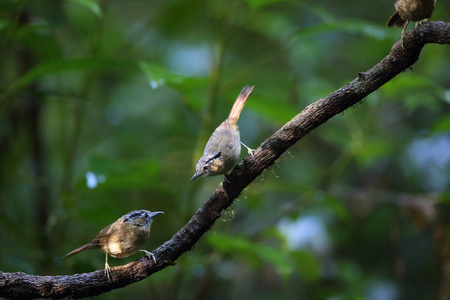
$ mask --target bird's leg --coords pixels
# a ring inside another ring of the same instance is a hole
[[[424,23],[428,22],[430,20],[426,18],[427,19],[424,19],[415,23],[415,28],[416,28]]]
[[[228,177],[228,174],[226,173],[222,174],[224,175],[224,178],[226,182],[231,183],[231,182]]]
[[[111,269],[108,263],[108,255],[106,252],[105,266],[105,270],[104,268],[105,275],[106,275],[109,282],[111,282]]]
[[[254,156],[253,151],[256,150],[249,147],[242,142],[240,142],[246,149],[247,147],[248,154],[252,156]]]
[[[157,262],[155,256],[153,253],[146,250],[139,250],[139,251],[144,253],[146,257],[153,260],[156,265]]]
[[[409,19],[408,21],[407,19],[402,29],[401,36],[401,44],[403,49],[406,49],[404,48],[404,44],[403,40],[405,35],[405,31],[409,23]]]

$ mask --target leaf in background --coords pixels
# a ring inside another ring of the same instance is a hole
[[[336,31],[342,31],[352,33],[359,33],[364,35],[368,37],[374,38],[378,40],[382,40],[388,38],[388,34],[385,28],[381,26],[371,24],[361,20],[347,20],[341,21],[322,23],[314,26],[303,28],[293,33],[293,37],[297,38],[314,37],[322,33],[326,33]]]
[[[443,192],[440,196],[439,203],[442,204],[450,204],[450,191],[447,191]]]
[[[139,62],[139,66],[146,76],[149,84],[152,89],[155,89],[162,85],[167,84],[175,85],[180,84],[187,80],[188,77],[176,74],[158,65],[146,62]]]
[[[90,161],[87,167],[87,171],[104,176],[104,181],[103,188],[110,189],[127,189],[139,187],[142,188],[151,188],[153,181],[157,182],[156,178],[160,173],[161,167],[159,162],[150,159],[122,160],[116,158],[96,155],[91,157]],[[84,177],[82,182],[85,182]]]
[[[326,195],[324,198],[323,202],[328,208],[332,210],[334,214],[340,218],[340,220],[345,221],[350,221],[351,217],[351,215],[348,210],[345,206],[340,199],[338,199],[330,195]]]
[[[432,132],[435,133],[446,133],[450,132],[450,116],[445,116],[447,117],[442,117],[442,118],[437,120],[435,124],[433,125]]]
[[[283,277],[291,275],[294,270],[291,260],[287,254],[280,250],[275,248],[259,244],[243,238],[239,237],[217,234],[208,236],[208,241],[213,247],[222,252],[236,255],[244,255],[247,260],[252,260],[258,267],[264,263],[269,263],[273,265]]]
[[[1,31],[6,28],[10,26],[10,22],[8,20],[1,18],[0,19],[0,31]]]
[[[311,253],[307,251],[294,251],[291,255],[296,264],[299,269],[301,274],[304,279],[310,282],[317,281],[320,277],[320,263],[318,259]]]
[[[17,32],[17,39],[25,45],[33,49],[33,53],[39,57],[43,61],[53,61],[56,59],[60,59],[61,55],[61,47],[55,39],[47,33],[55,29],[49,24],[41,23],[43,24],[37,24],[25,25],[21,26]]]
[[[111,186],[117,189],[121,189],[134,188],[139,187],[144,189],[146,188],[148,189],[153,188],[152,182],[157,182],[157,177],[161,170],[161,167],[159,162],[149,159],[145,160],[140,158],[139,160],[129,161],[123,162],[126,167],[126,171],[122,173],[116,174],[111,174],[110,180],[111,182]]]
[[[356,160],[363,166],[369,166],[377,160],[386,156],[392,153],[392,149],[394,149],[394,145],[387,139],[383,140],[374,136],[364,138],[364,142],[355,141],[352,145],[352,152],[354,155]]]
[[[363,276],[362,277],[363,271],[362,269],[361,271],[361,267],[358,263],[351,261],[342,261],[336,266],[337,276],[340,279],[346,284],[350,286],[352,286],[356,289],[359,285]]]
[[[262,7],[275,3],[284,1],[286,0],[246,0],[246,1],[252,8],[256,10],[261,8]]]
[[[152,89],[156,89],[163,85],[167,85],[170,86],[181,93],[189,106],[197,110],[202,107],[202,97],[199,93],[208,83],[208,78],[184,76],[173,72],[165,68],[152,63],[142,61],[139,62],[139,66],[145,75],[149,85]]]
[[[434,111],[438,111],[440,106],[440,98],[442,98],[445,92],[443,88],[430,78],[415,75],[414,77],[408,76],[398,76],[383,86],[382,93],[386,96],[405,103],[405,105],[410,111],[423,107]]]
[[[77,3],[87,8],[92,12],[98,17],[102,17],[103,14],[99,4],[94,0],[66,0],[72,2]]]
[[[259,94],[257,100],[251,102],[249,106],[255,111],[266,118],[273,121],[282,122],[287,122],[297,114],[301,111],[297,109],[293,106],[285,102],[281,102],[275,97],[269,97]]]
[[[95,70],[110,69],[117,69],[132,68],[134,65],[129,62],[103,58],[85,58],[83,59],[56,60],[42,63],[33,68],[13,84],[2,96],[4,98],[15,91],[23,88],[35,81],[45,76],[67,71],[79,71],[86,72]]]
[[[278,249],[266,246],[257,246],[257,252],[260,259],[266,262],[268,262],[275,266],[279,273],[285,278],[293,273],[294,269],[292,265],[291,260],[287,254]]]
[[[247,240],[240,238],[232,237],[220,234],[208,235],[208,243],[217,250],[223,253],[236,254],[242,256],[246,256],[247,262],[254,266],[258,266],[262,263],[257,259],[255,251],[255,245]]]

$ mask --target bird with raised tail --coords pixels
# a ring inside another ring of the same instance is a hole
[[[243,108],[252,92],[254,87],[245,86],[236,99],[227,119],[222,122],[215,130],[210,137],[205,147],[202,157],[197,161],[195,173],[191,179],[192,181],[199,177],[212,176],[224,174],[226,178],[226,173],[233,168],[240,156],[241,150],[241,145],[240,134],[237,123]],[[243,144],[249,150],[250,154],[252,150]]]

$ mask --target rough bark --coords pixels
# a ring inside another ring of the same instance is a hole
[[[184,253],[192,249],[201,236],[211,228],[216,220],[220,217],[223,210],[229,207],[242,190],[246,187],[266,169],[270,167],[286,150],[308,133],[334,116],[359,102],[401,72],[411,67],[417,60],[424,45],[429,43],[450,44],[450,23],[437,21],[427,23],[409,32],[404,38],[403,46],[399,43],[395,44],[388,55],[371,69],[365,72],[360,72],[356,78],[343,87],[324,98],[312,103],[270,137],[254,152],[254,156],[247,156],[232,172],[228,177],[229,182],[225,181],[220,184],[215,192],[193,216],[187,224],[182,228],[168,241],[163,244],[154,251],[158,261],[157,265],[144,257],[126,265],[112,268],[112,281],[108,282],[101,269],[90,273],[62,276],[34,276],[19,272],[15,273],[6,273],[0,272],[0,296],[10,298],[34,298],[38,297],[47,298],[77,298],[93,296],[137,282],[166,267],[171,265]]]

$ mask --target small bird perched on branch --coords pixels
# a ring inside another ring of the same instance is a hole
[[[196,165],[196,171],[191,180],[192,181],[199,177],[220,175],[224,174],[226,177],[226,173],[233,168],[240,156],[241,148],[240,134],[237,124],[239,117],[254,87],[245,86],[236,99],[227,119],[223,121],[219,127],[217,127],[210,137],[205,147],[203,155],[198,161]],[[251,149],[243,144],[249,151],[251,154]]]
[[[386,25],[387,27],[396,26],[402,29],[402,33],[401,37],[402,41],[405,33],[406,28],[411,20],[416,22],[416,26],[420,24],[430,18],[434,10],[435,4],[435,0],[396,0],[395,6],[396,12],[391,16]]]
[[[61,260],[87,249],[99,249],[106,253],[105,268],[105,274],[110,282],[111,278],[111,270],[108,263],[108,255],[117,258],[122,258],[127,257],[139,251],[143,252],[148,258],[152,258],[156,264],[156,259],[153,253],[140,249],[147,241],[149,237],[151,225],[154,217],[164,213],[160,211],[156,212],[152,212],[145,210],[135,210],[121,217],[113,223],[102,229],[92,241],[70,252],[61,258]]]

